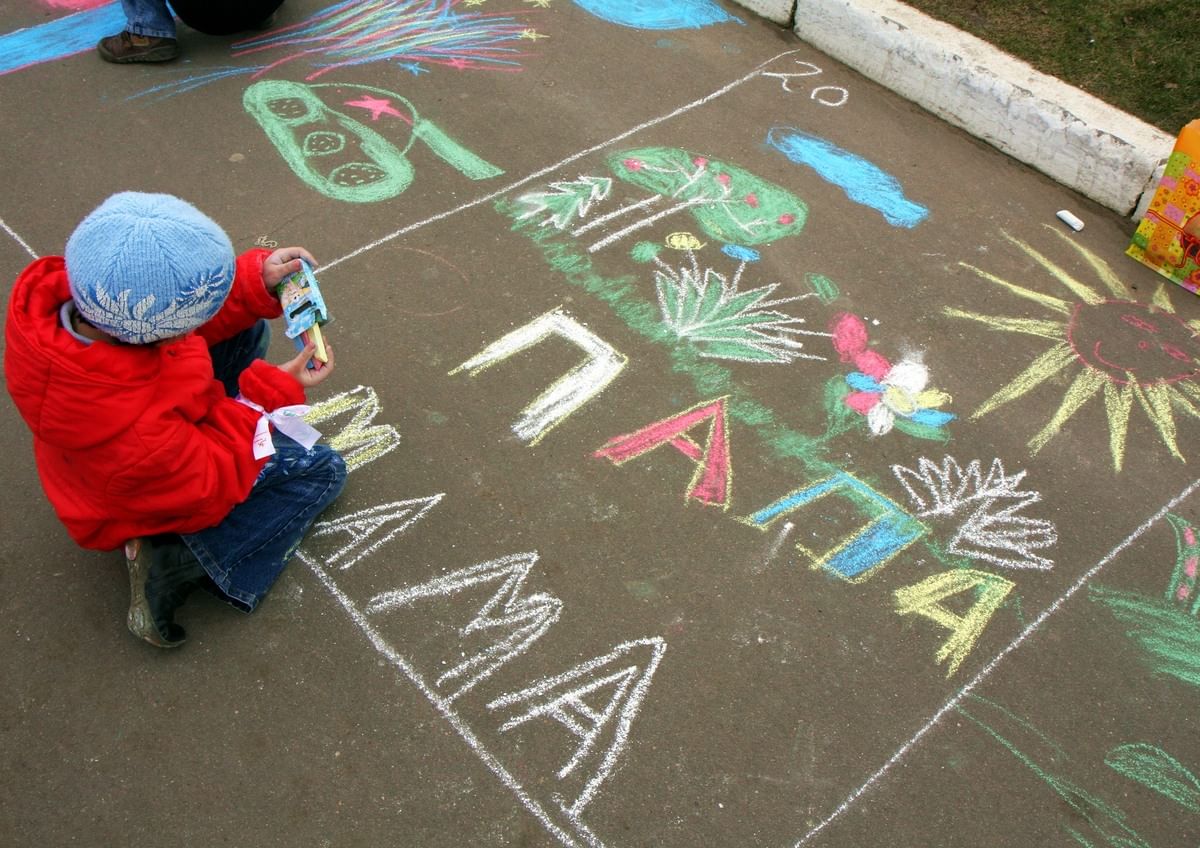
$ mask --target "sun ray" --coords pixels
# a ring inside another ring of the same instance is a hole
[[[1036,435],[1028,443],[1032,453],[1037,454],[1051,438],[1058,434],[1064,424],[1089,400],[1101,391],[1108,379],[1100,373],[1085,369],[1079,373],[1073,383],[1064,394],[1061,405],[1049,423]]]
[[[1133,393],[1132,384],[1117,385],[1109,380],[1104,386],[1104,398],[1110,433],[1110,450],[1115,470],[1119,472],[1122,468],[1130,414],[1132,409]]]
[[[1071,310],[1071,303],[1048,294],[1040,293],[1012,283],[974,266],[960,261],[959,265],[970,270],[979,276],[1004,288],[1023,298],[1033,301],[1064,314],[1069,314]]]
[[[1142,386],[1135,384],[1135,393],[1139,402],[1157,429],[1163,441],[1175,457],[1182,461],[1186,461],[1178,448],[1176,426],[1170,400],[1171,386],[1159,383]]]
[[[1113,296],[1119,298],[1126,299],[1130,298],[1130,292],[1111,266],[1104,260],[1072,239],[1058,228],[1052,225],[1046,225],[1047,228],[1077,251],[1093,268],[1102,282],[1106,285]],[[1174,312],[1170,305],[1168,300],[1168,310]]]
[[[1175,310],[1167,292],[1167,287],[1165,283],[1160,282],[1152,296],[1151,302],[1153,306],[1163,311],[1174,314]]]
[[[1200,403],[1200,386],[1188,380],[1176,382],[1175,387],[1181,391],[1181,393],[1187,396],[1196,403]]]
[[[1019,247],[1029,256],[1036,261],[1083,302],[1090,305],[1096,305],[1104,300],[1101,294],[1073,277],[1030,245],[1004,232],[1005,238]]]
[[[1183,392],[1178,389],[1189,384],[1181,383],[1175,386],[1176,390],[1170,393],[1172,403],[1182,412],[1193,418],[1200,419],[1200,407],[1194,402]]]
[[[1007,317],[989,316],[947,307],[943,312],[951,317],[966,318],[983,323],[998,331],[1021,333],[1032,335],[1056,341],[1063,341],[1066,337],[1066,327],[1064,323],[1047,320],[1030,319]]]
[[[972,415],[972,419],[979,418],[1000,406],[1022,396],[1070,365],[1077,364],[1077,358],[1070,346],[1063,342],[1044,352],[1024,371],[982,404]]]

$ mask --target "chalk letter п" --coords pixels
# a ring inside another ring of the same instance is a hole
[[[812,550],[802,544],[796,544],[797,550],[810,560],[814,569],[825,569],[850,582],[865,580],[871,571],[887,562],[927,532],[925,526],[892,501],[847,473],[839,472],[834,475],[807,488],[794,491],[766,507],[739,520],[754,527],[764,530],[777,519],[809,505],[828,495],[837,494],[846,500],[859,512],[867,516],[868,522],[823,553]]]
[[[465,370],[473,376],[519,352],[531,347],[554,335],[561,337],[581,348],[587,355],[587,359],[570,370],[524,409],[512,429],[519,438],[533,445],[538,443],[549,431],[606,388],[625,366],[628,359],[559,308],[539,317],[490,344],[481,352],[448,373],[453,375]]]

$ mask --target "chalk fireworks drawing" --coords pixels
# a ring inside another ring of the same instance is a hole
[[[801,232],[807,219],[807,205],[793,194],[738,167],[676,148],[650,147],[615,153],[608,157],[608,164],[619,179],[650,192],[648,196],[593,219],[571,231],[572,235],[578,236],[657,204],[664,199],[671,201],[670,206],[624,225],[590,245],[589,252],[594,252],[678,212],[689,211],[706,235],[721,242],[747,246],[773,241]],[[531,195],[519,199],[527,206],[531,201]]]
[[[639,245],[634,258],[649,258],[656,263],[655,284],[664,325],[678,338],[691,341],[703,357],[762,363],[788,363],[797,359],[824,360],[823,356],[802,352],[803,343],[793,336],[802,335],[829,337],[828,333],[799,329],[795,325],[804,324],[806,319],[790,315],[773,308],[783,304],[819,296],[817,292],[772,300],[768,298],[781,286],[777,283],[742,291],[737,287],[746,265],[759,259],[758,253],[748,248],[728,246],[725,252],[740,261],[731,278],[711,268],[701,268],[694,251],[702,245],[689,234],[677,233],[669,237],[668,243],[684,245],[690,263],[675,268],[663,261],[655,245]]]
[[[1164,284],[1159,286],[1149,306],[1128,300],[1125,286],[1108,263],[1051,226],[1051,230],[1077,251],[1096,272],[1107,294],[1078,279],[1026,243],[1006,234],[1006,238],[1042,267],[1072,295],[1074,300],[1041,293],[998,277],[966,263],[959,263],[980,277],[1048,310],[1050,317],[1043,319],[989,315],[947,307],[944,314],[977,321],[999,332],[1027,335],[1050,340],[1051,346],[971,414],[976,420],[1052,381],[1062,373],[1074,370],[1075,374],[1051,420],[1027,442],[1034,455],[1046,446],[1082,407],[1097,396],[1102,397],[1108,425],[1110,454],[1115,472],[1123,466],[1129,421],[1135,401],[1157,430],[1160,440],[1179,461],[1185,460],[1177,444],[1175,411],[1200,419],[1200,388],[1191,379],[1197,374],[1200,349],[1196,336],[1200,322],[1185,322],[1176,316]]]
[[[520,71],[520,61],[528,56],[518,45],[543,36],[515,17],[492,13],[456,11],[463,0],[348,0],[328,7],[305,20],[232,44],[232,58],[264,59],[264,64],[228,66],[215,68],[142,91],[138,96],[156,94],[166,98],[231,76],[250,75],[259,77],[289,63],[302,62],[315,69],[304,78],[310,82],[335,70],[373,63],[390,63],[402,71],[416,75],[428,72],[431,65],[460,70]],[[283,54],[266,60],[271,53]]]
[[[1016,514],[1041,500],[1040,493],[1019,489],[1027,471],[1009,475],[997,457],[984,475],[980,460],[971,461],[965,469],[952,457],[946,456],[940,465],[921,457],[915,470],[899,465],[892,465],[892,471],[906,490],[920,519],[947,518],[959,522],[948,550],[952,553],[984,560],[1006,568],[1049,570],[1054,561],[1035,552],[1053,546],[1057,541],[1057,530],[1051,521]]]
[[[842,189],[849,200],[879,211],[888,223],[897,227],[914,228],[928,216],[928,209],[908,198],[898,180],[871,162],[828,141],[793,128],[775,127],[768,134],[766,143],[795,163],[805,165],[813,170],[824,180]]]
[[[865,323],[857,316],[842,312],[830,322],[834,347],[842,362],[853,363],[857,370],[841,378],[835,378],[827,385],[826,404],[830,419],[830,435],[844,431],[855,419],[848,411],[860,417],[873,435],[880,436],[894,429],[919,438],[942,441],[949,437],[944,427],[957,416],[938,409],[951,401],[951,396],[939,390],[927,388],[929,377],[927,366],[913,358],[906,358],[895,364],[871,348]]]
[[[412,72],[410,65],[425,63],[459,69],[518,70],[521,54],[514,45],[521,40],[529,40],[529,27],[511,17],[481,12],[455,12],[462,0],[351,0],[333,5],[301,22],[234,44],[235,58],[275,50],[289,50],[289,54],[258,69],[258,74],[302,58],[319,68],[307,76],[308,81],[340,68],[379,62],[394,62]]]
[[[572,0],[576,5],[593,15],[611,23],[632,28],[652,30],[671,30],[703,27],[728,22],[742,23],[739,19],[730,15],[716,3],[711,0]]]
[[[418,114],[412,103],[398,94],[369,86],[325,84],[306,85],[282,80],[262,80],[248,87],[242,101],[247,112],[257,121],[294,173],[315,190],[336,200],[360,203],[381,201],[402,194],[412,182],[414,170],[406,155],[417,139],[424,143],[433,153],[471,180],[483,180],[502,174],[502,170],[478,157]],[[369,126],[327,106],[317,93],[341,93],[344,105],[368,111],[374,124],[384,114],[396,120],[409,136],[402,149]],[[358,94],[357,99],[345,100],[347,93]]]

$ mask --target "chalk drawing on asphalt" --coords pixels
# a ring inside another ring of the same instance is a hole
[[[573,181],[552,181],[548,190],[523,194],[517,198],[517,203],[527,208],[518,216],[518,220],[537,218],[540,226],[552,226],[559,230],[565,230],[574,220],[586,218],[593,204],[606,198],[611,190],[613,179],[606,177],[581,176]]]
[[[578,740],[574,751],[555,776],[563,785],[560,802],[568,816],[578,818],[622,757],[628,742],[631,727],[640,709],[653,677],[666,649],[666,642],[658,637],[623,642],[606,654],[581,663],[558,675],[545,678],[528,687],[499,696],[487,704],[488,709],[508,716],[499,727],[501,732],[510,732],[537,719],[553,719]],[[568,791],[569,780],[578,774],[577,790]]]
[[[786,72],[764,72],[762,76],[780,80],[782,89],[790,94],[799,92],[792,87],[792,80],[822,74],[823,70],[812,63],[797,59],[793,63],[802,70]],[[849,99],[849,91],[844,87],[833,85],[820,85],[809,89],[809,98],[823,105],[836,108],[845,104]]]
[[[587,248],[594,253],[658,222],[687,210],[706,236],[725,243],[750,246],[800,233],[809,214],[806,204],[790,192],[739,167],[675,148],[649,147],[613,153],[606,158],[609,166],[619,180],[650,192],[645,196],[625,203],[570,230],[576,238],[616,222],[613,227]],[[583,184],[553,183],[559,193],[570,185],[569,193],[555,202],[573,211],[586,199],[588,208],[610,194],[611,182],[603,184],[603,197],[594,187],[599,183]],[[525,193],[516,199],[523,210],[517,220],[537,215],[550,192]],[[564,229],[571,216],[560,215]]]
[[[618,466],[668,443],[696,465],[684,495],[685,499],[728,509],[731,503],[733,471],[729,448],[729,433],[725,397],[698,405],[677,415],[649,425],[633,433],[614,437],[592,455],[598,458],[606,458]],[[691,429],[708,424],[708,433],[703,447],[688,435]]]
[[[247,63],[221,66],[186,75],[146,90],[134,97],[154,96],[165,99],[229,77],[247,76],[260,77],[285,67],[302,66],[308,71],[303,78],[309,83],[331,72],[372,64],[391,66],[404,74],[421,75],[436,67],[459,71],[521,71],[521,61],[528,57],[523,44],[542,37],[538,31],[516,17],[476,11],[460,11],[464,0],[346,0],[320,9],[302,21],[270,30],[231,44],[231,58]]]
[[[334,553],[324,558],[326,565],[346,570],[362,559],[374,553],[387,542],[405,531],[418,521],[444,497],[443,492],[429,497],[409,499],[381,505],[332,519],[316,522],[308,536],[315,539],[331,536],[349,536],[349,540]]]
[[[860,582],[869,578],[880,568],[927,533],[928,528],[893,501],[848,473],[840,471],[823,480],[789,493],[770,504],[746,516],[737,518],[740,522],[764,531],[781,518],[787,517],[794,523],[801,523],[795,513],[808,509],[825,498],[835,496],[842,499],[866,519],[865,523],[848,534],[839,534],[829,548],[823,551],[815,548],[815,543],[798,542],[795,548],[813,569],[825,570],[849,582]]]
[[[949,630],[950,634],[935,653],[936,662],[947,664],[946,678],[951,677],[971,651],[989,622],[1015,587],[1014,582],[997,575],[972,569],[957,569],[934,574],[915,585],[895,590],[894,595],[896,612],[902,615],[920,615]],[[950,597],[971,597],[970,607],[964,612],[957,607],[945,604]]]
[[[244,109],[255,119],[292,171],[306,184],[323,195],[345,202],[364,203],[386,200],[405,192],[414,178],[414,169],[407,155],[416,141],[421,141],[435,155],[470,180],[485,180],[504,173],[458,143],[433,123],[419,116],[411,102],[399,95],[373,87],[330,84],[307,85],[283,80],[262,80],[248,87],[243,96]],[[343,104],[369,111],[373,123],[384,114],[396,119],[389,126],[399,126],[408,138],[400,148],[376,129],[326,105],[319,93],[340,93]],[[356,100],[344,101],[346,91],[359,93]]]
[[[599,395],[616,377],[627,363],[627,358],[562,310],[557,308],[533,320],[490,344],[480,352],[448,373],[453,375],[466,371],[475,376],[519,352],[532,347],[552,337],[564,339],[581,349],[586,356],[585,360],[571,369],[522,410],[512,429],[519,439],[535,445],[552,429],[589,401]]]
[[[754,363],[789,363],[797,359],[822,360],[827,358],[803,349],[805,344],[796,336],[829,337],[830,333],[801,329],[807,319],[779,311],[776,307],[817,296],[814,292],[771,300],[771,295],[781,287],[779,283],[743,290],[739,289],[739,282],[747,264],[757,258],[756,252],[743,248],[732,254],[741,260],[731,277],[710,268],[701,270],[692,250],[700,244],[675,238],[673,242],[687,244],[690,264],[673,267],[654,255],[656,292],[664,326],[677,338],[691,342],[704,357]]]
[[[956,529],[947,550],[951,553],[984,560],[1005,568],[1047,570],[1053,568],[1054,561],[1038,552],[1054,546],[1058,539],[1056,527],[1052,521],[1017,514],[1043,499],[1040,493],[1020,488],[1027,471],[1007,474],[999,458],[995,458],[985,474],[980,460],[973,460],[964,468],[952,456],[947,456],[938,464],[926,458],[919,459],[916,469],[893,464],[892,471],[908,493],[917,517],[932,523],[931,519],[953,520]]]
[[[1067,297],[1044,294],[963,262],[959,264],[983,279],[1046,311],[1046,318],[994,315],[948,307],[943,310],[946,315],[973,320],[997,332],[1043,339],[1050,345],[970,415],[977,420],[1065,378],[1071,381],[1052,417],[1027,442],[1032,454],[1042,451],[1090,401],[1101,403],[1108,428],[1108,442],[1114,472],[1122,471],[1132,410],[1138,407],[1155,429],[1159,440],[1178,461],[1186,461],[1177,438],[1176,412],[1200,420],[1200,387],[1194,379],[1200,371],[1200,321],[1185,322],[1176,315],[1164,282],[1160,283],[1150,305],[1133,302],[1118,273],[1103,259],[1050,226],[1095,272],[1101,287],[1083,281],[1027,243],[1009,235],[1004,236],[1066,290]]]
[[[1105,757],[1105,764],[1118,773],[1170,799],[1192,814],[1200,814],[1200,779],[1188,768],[1161,748],[1147,743],[1128,743],[1112,748]]]
[[[1103,845],[1125,848],[1152,848],[1130,825],[1128,813],[1083,787],[1071,774],[1072,768],[1069,758],[1060,746],[1036,727],[995,702],[978,696],[971,696],[968,706],[958,705],[957,714],[975,725],[1003,747],[1043,782],[1072,813],[1061,826],[1072,843],[1084,846]]]
[[[741,23],[740,19],[730,15],[713,0],[572,0],[578,7],[607,22],[631,28],[660,31],[664,30],[695,29],[728,22]]]
[[[1200,565],[1200,533],[1192,522],[1180,515],[1168,513],[1166,517],[1175,534],[1176,548],[1175,561],[1164,592],[1158,596],[1101,586],[1091,587],[1091,599],[1104,606],[1125,628],[1125,635],[1141,649],[1141,658],[1156,676],[1166,677],[1200,688],[1200,597],[1196,595],[1197,571]]]
[[[871,347],[866,323],[859,317],[849,313],[839,313],[830,323],[834,348],[842,362],[853,364],[857,369],[844,377],[831,379],[826,396],[826,406],[830,421],[830,435],[843,431],[857,422],[864,422],[872,435],[881,437],[895,429],[915,437],[936,441],[947,441],[946,425],[956,417],[940,408],[953,400],[946,392],[928,387],[929,375],[927,367],[915,357],[909,356],[894,364]]]
[[[899,746],[895,752],[860,785],[848,794],[845,800],[800,837],[793,848],[802,848],[853,807],[915,749],[922,739],[939,726],[946,715],[959,708],[965,699],[973,696],[973,692],[994,673],[1004,660],[1011,656],[1076,594],[1090,585],[1094,578],[1173,510],[1200,490],[1200,478],[1190,483],[1132,531],[1082,574],[1060,595],[1028,624],[956,693],[939,707],[912,737]]]
[[[456,645],[450,655],[461,659],[436,677],[435,684],[449,703],[462,696],[505,664],[528,650],[559,618],[563,605],[560,599],[544,592],[529,593],[524,589],[531,569],[538,560],[536,551],[504,557],[447,573],[420,584],[378,594],[369,601],[364,610],[367,615],[378,615],[409,606],[424,598],[447,597],[478,587],[496,585],[496,589],[471,620],[457,632],[462,645]],[[484,641],[483,647],[476,647],[478,638]]]
[[[793,162],[810,168],[825,181],[840,188],[851,201],[879,212],[890,225],[903,228],[914,228],[928,217],[928,208],[908,198],[899,180],[873,163],[822,138],[791,127],[775,127],[768,132],[766,143]]]
[[[70,14],[36,25],[0,34],[0,76],[47,62],[54,61],[85,52],[92,53],[101,38],[121,30],[127,21],[119,3],[91,3]]]
[[[350,420],[336,433],[328,437],[328,444],[342,455],[349,472],[377,459],[398,447],[400,440],[400,433],[391,425],[372,423],[381,409],[375,389],[369,387],[359,386],[314,404],[304,419],[313,426],[350,414]]]
[[[1177,553],[1175,566],[1166,591],[1166,599],[1195,616],[1200,616],[1200,544],[1200,533],[1194,524],[1181,516],[1168,513],[1167,518],[1175,533]]]

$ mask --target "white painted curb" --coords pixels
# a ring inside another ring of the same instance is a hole
[[[740,4],[779,23],[794,5],[794,31],[802,40],[949,122],[1106,207],[1128,216],[1144,209],[1176,141],[1172,136],[1082,91],[1045,74],[978,39],[893,0],[736,0]]]

